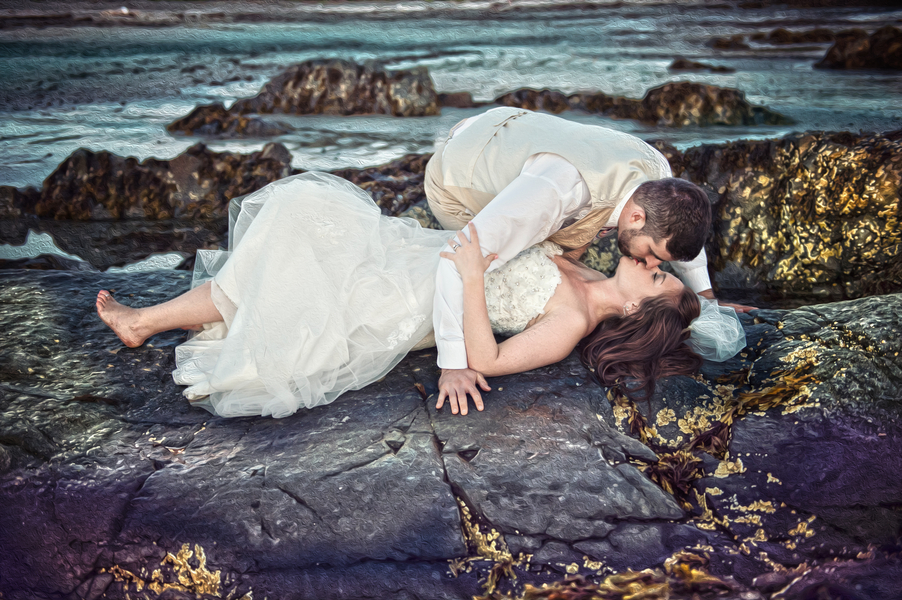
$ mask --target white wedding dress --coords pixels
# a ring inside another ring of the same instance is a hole
[[[203,331],[176,349],[175,383],[189,386],[183,394],[219,416],[287,416],[299,409],[329,403],[346,391],[358,389],[383,377],[420,341],[431,335],[435,275],[441,249],[455,232],[425,229],[412,219],[386,217],[365,191],[338,177],[320,173],[306,173],[273,183],[232,205],[228,251],[198,251],[193,286],[212,279],[211,296],[225,322],[206,325]],[[509,335],[521,331],[544,307],[561,278],[549,256],[555,249],[535,246],[486,276],[487,302],[494,331]]]

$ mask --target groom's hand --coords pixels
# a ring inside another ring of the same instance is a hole
[[[471,396],[477,410],[482,411],[484,407],[481,396],[477,388],[477,384],[486,392],[491,390],[483,375],[471,369],[443,369],[439,381],[439,394],[436,409],[441,410],[447,397],[453,414],[467,415],[468,411],[467,394]]]

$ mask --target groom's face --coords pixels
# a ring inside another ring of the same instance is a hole
[[[654,241],[650,236],[643,233],[641,229],[626,228],[618,231],[618,247],[622,255],[630,258],[643,265],[647,269],[651,270],[655,269],[663,262],[672,260],[672,256],[666,251],[666,240]]]

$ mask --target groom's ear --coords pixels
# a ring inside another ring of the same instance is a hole
[[[628,223],[631,228],[640,229],[645,226],[646,216],[644,209],[636,205],[634,205],[631,209],[628,215]]]

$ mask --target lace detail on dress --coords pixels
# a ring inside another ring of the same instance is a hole
[[[561,280],[560,272],[550,257],[561,252],[560,246],[544,243],[525,250],[501,267],[486,274],[485,279],[486,300],[489,317],[493,332],[504,335],[512,335],[522,332],[533,318],[544,313],[544,308]]]
[[[411,338],[411,337],[425,320],[425,316],[421,315],[416,315],[403,320],[393,332],[389,334],[386,343],[387,349],[395,349],[399,343],[405,342]]]

